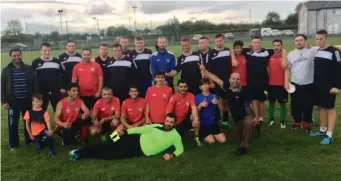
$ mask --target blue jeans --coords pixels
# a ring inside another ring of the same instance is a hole
[[[31,105],[27,105],[29,104],[25,101],[17,101],[17,106],[13,107],[11,107],[8,111],[8,120],[9,140],[9,144],[11,148],[15,148],[19,146],[19,141],[18,128],[20,113],[22,116],[23,117],[26,111],[31,108]],[[28,144],[32,141],[29,136],[27,132],[26,127],[25,121],[22,121],[24,126],[24,131],[25,143]]]
[[[49,136],[48,134],[48,130],[46,129],[45,129],[41,131],[38,135],[34,136],[35,140],[36,148],[39,150],[43,149],[47,144],[49,151],[54,151],[54,143],[53,136]]]

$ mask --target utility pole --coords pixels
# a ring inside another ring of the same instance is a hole
[[[136,15],[136,10],[137,6],[132,6],[134,14],[134,22],[135,34],[137,30],[136,27],[136,17],[135,13]]]
[[[131,17],[128,17],[129,21],[129,30],[131,30]]]
[[[249,11],[249,33],[251,30],[251,8]]]
[[[63,45],[63,36],[62,21],[62,14],[63,10],[61,8],[60,10],[58,10],[59,15],[60,13],[60,27],[61,31],[60,29],[61,32],[60,33],[62,41],[61,44],[60,49],[62,49]]]
[[[100,33],[99,26],[99,19],[97,17],[97,32]]]
[[[65,29],[66,35],[69,31],[68,30],[68,23],[66,19],[65,24]]]
[[[92,18],[94,21],[94,34],[96,34],[96,17],[92,17]]]

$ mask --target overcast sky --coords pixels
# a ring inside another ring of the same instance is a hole
[[[136,6],[136,14],[137,28],[154,27],[163,24],[174,15],[181,21],[192,20],[200,20],[205,19],[216,23],[245,22],[249,22],[249,10],[251,10],[251,22],[263,21],[268,11],[277,11],[283,20],[290,12],[294,12],[295,7],[299,1],[204,1],[146,1],[124,0],[30,0],[1,0],[1,29],[3,30],[7,25],[7,21],[14,19],[19,19],[22,23],[25,32],[32,33],[39,31],[42,33],[50,32],[56,30],[60,31],[60,22],[58,9],[63,9],[62,19],[63,21],[63,31],[65,31],[65,22],[67,19],[68,30],[74,32],[93,32],[94,22],[92,17],[98,18],[100,30],[111,25],[117,26],[122,25],[129,28],[129,16],[131,19],[131,28],[134,28],[133,18],[134,16],[132,6]]]

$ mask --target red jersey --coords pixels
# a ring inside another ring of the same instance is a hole
[[[169,87],[168,86],[160,87],[159,88],[154,85],[154,86],[148,88],[147,90],[145,100],[146,98],[146,103],[148,103],[149,107],[149,116],[152,122],[155,123],[164,123],[166,110],[167,105],[169,100],[172,95],[172,89]]]
[[[144,99],[142,98],[138,98],[138,99],[134,101],[133,99],[129,98],[122,103],[121,114],[121,116],[126,116],[127,120],[127,123],[132,124],[134,124],[140,121],[144,118],[145,114],[144,115],[146,103]]]
[[[80,98],[76,98],[76,101],[72,104],[66,99],[68,98],[63,98],[65,99],[60,100],[60,102],[62,105],[62,113],[60,119],[63,122],[67,122],[71,123],[77,120],[79,116],[81,108],[81,102],[82,102]]]
[[[184,95],[182,95],[178,93],[175,93],[171,98],[168,104],[167,108],[167,112],[171,112],[175,114],[176,118],[176,125],[180,124],[189,114],[192,106],[196,106],[195,101],[194,95],[191,93],[188,92]]]
[[[281,65],[281,55],[274,55],[272,56],[271,56],[268,64],[269,70],[269,85],[278,86],[284,86],[284,74],[285,72]]]
[[[247,76],[246,63],[246,59],[244,55],[236,55],[235,57],[238,63],[238,67],[233,67],[232,69],[232,73],[236,72],[239,73],[240,77],[240,82],[241,86],[246,86],[247,84]]]
[[[95,95],[98,92],[99,78],[104,76],[101,68],[99,64],[95,62],[85,63],[86,62],[81,62],[77,64],[76,64],[72,72],[72,78],[77,78],[78,83],[80,88],[80,96],[91,96]]]
[[[109,117],[115,114],[116,111],[120,112],[120,102],[118,98],[113,96],[111,100],[108,102],[107,102],[102,98],[97,101],[96,102],[93,109],[93,114],[96,114],[100,119],[104,118]]]

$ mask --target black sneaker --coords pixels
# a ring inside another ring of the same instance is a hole
[[[241,148],[238,148],[236,155],[239,156],[244,156],[242,155],[246,154],[246,149],[243,147],[239,147]]]
[[[294,130],[296,130],[300,128],[300,126],[294,125],[293,125],[291,129]]]

